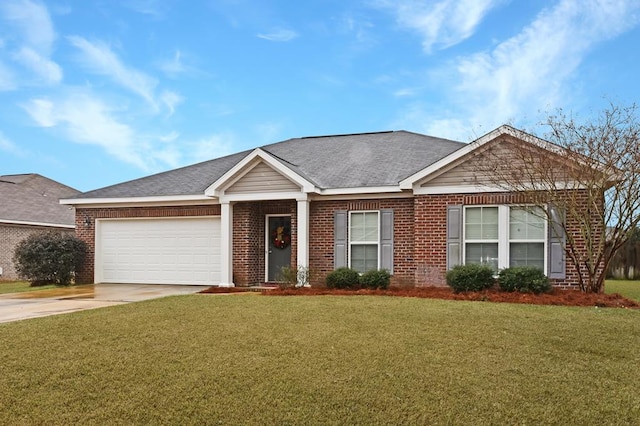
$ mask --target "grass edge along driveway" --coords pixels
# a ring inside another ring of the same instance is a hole
[[[4,424],[204,423],[245,424],[631,424],[640,420],[640,312],[634,310],[556,307],[384,297],[266,297],[258,295],[228,296],[193,295],[167,298],[96,310],[0,325],[0,410]]]

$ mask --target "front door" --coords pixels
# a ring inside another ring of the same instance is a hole
[[[283,267],[290,267],[291,263],[291,216],[267,216],[267,240],[266,244],[267,250],[267,273],[266,282],[272,282],[281,281],[280,273]]]

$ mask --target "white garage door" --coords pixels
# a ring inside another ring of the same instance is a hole
[[[171,218],[162,219],[100,220],[98,226],[98,237],[96,243],[96,282],[117,283],[171,284],[209,285],[220,283],[221,246],[220,241],[220,218]]]

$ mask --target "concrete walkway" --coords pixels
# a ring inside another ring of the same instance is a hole
[[[208,286],[161,285],[115,284],[95,284],[29,292],[5,294],[0,295],[0,323],[73,312],[104,307],[174,295],[192,294],[204,290]]]

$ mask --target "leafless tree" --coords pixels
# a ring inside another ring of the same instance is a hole
[[[607,268],[612,258],[634,232],[640,220],[640,128],[637,105],[623,106],[612,104],[595,117],[584,121],[560,111],[547,117],[541,125],[544,134],[540,138],[514,129],[513,138],[507,137],[479,149],[475,164],[475,182],[517,194],[518,198],[533,206],[546,207],[535,211],[543,211],[550,225],[558,227],[554,232],[563,234],[563,246],[567,262],[573,264],[580,289],[585,292],[603,292]],[[564,221],[553,216],[559,213],[564,216]],[[514,139],[524,139],[527,143],[518,143]]]

